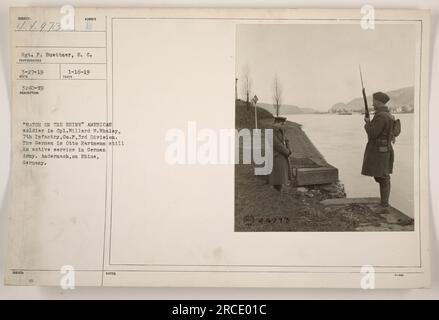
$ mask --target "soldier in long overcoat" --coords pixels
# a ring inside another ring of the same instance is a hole
[[[364,128],[367,134],[368,140],[364,155],[362,170],[362,174],[368,176],[372,176],[379,185],[380,189],[381,204],[384,208],[389,206],[389,199],[391,186],[390,179],[390,175],[393,171],[394,155],[392,144],[393,135],[392,137],[394,116],[390,114],[389,109],[386,104],[390,99],[387,94],[380,92],[373,93],[373,104],[375,112],[373,119],[365,117],[365,123]]]
[[[291,154],[291,151],[288,146],[288,142],[285,136],[285,131],[284,124],[286,119],[282,117],[275,117],[275,123],[273,127],[273,168],[271,173],[269,176],[269,184],[273,186],[277,191],[282,191],[282,186],[288,183],[289,179],[289,165],[288,158]]]

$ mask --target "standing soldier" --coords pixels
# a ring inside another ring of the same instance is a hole
[[[277,191],[281,192],[283,185],[287,184],[290,178],[288,157],[291,155],[291,151],[289,148],[288,142],[285,136],[285,132],[284,125],[287,118],[281,117],[275,117],[275,122],[273,128],[273,168],[268,180],[270,185],[272,185]]]
[[[390,114],[389,109],[386,104],[390,99],[387,94],[380,92],[373,93],[373,103],[375,114],[371,122],[369,117],[365,116],[365,125],[364,127],[368,137],[368,142],[365,151],[362,169],[362,174],[368,176],[372,176],[379,185],[380,189],[381,204],[384,209],[382,213],[386,212],[389,202],[390,190],[391,186],[390,181],[390,175],[393,171],[394,153],[392,145],[393,133],[394,117]]]

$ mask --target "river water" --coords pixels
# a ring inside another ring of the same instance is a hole
[[[379,197],[379,187],[372,177],[366,177],[361,175],[362,162],[367,139],[364,129],[364,116],[360,114],[346,115],[324,114],[307,114],[303,115],[287,115],[288,120],[302,124],[302,128],[314,144],[330,164],[338,168],[340,181],[345,185],[346,192],[348,197]],[[413,162],[414,150],[413,138],[414,114],[398,114],[395,116],[401,120],[402,131],[394,146],[395,156],[394,171],[391,177],[392,189],[390,199],[390,204],[410,217],[414,216],[414,166]]]

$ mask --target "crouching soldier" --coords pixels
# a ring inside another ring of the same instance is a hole
[[[390,179],[390,175],[393,171],[394,155],[394,151],[392,146],[394,118],[390,113],[386,103],[390,100],[389,96],[381,92],[377,92],[373,94],[373,104],[375,112],[373,119],[365,117],[365,125],[364,127],[368,137],[368,142],[365,151],[362,169],[362,174],[368,176],[372,176],[379,185],[380,189],[381,204],[383,208],[383,213],[385,213],[389,204],[389,199],[391,187]]]
[[[277,191],[281,192],[283,186],[289,182],[290,175],[289,162],[288,158],[291,154],[291,150],[289,148],[287,139],[285,137],[285,130],[284,125],[287,118],[281,117],[276,117],[273,129],[273,168],[268,180],[269,184],[273,186]]]

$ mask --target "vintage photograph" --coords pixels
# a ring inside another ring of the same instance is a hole
[[[272,156],[272,169],[265,174],[256,174],[257,162],[246,163],[242,160],[246,151],[243,135],[238,136],[241,157],[235,166],[235,232],[290,231],[335,231],[414,231],[415,134],[417,113],[415,95],[419,82],[416,78],[416,63],[419,59],[416,42],[419,35],[415,24],[399,22],[378,23],[372,28],[366,28],[356,21],[347,23],[279,24],[239,24],[236,30],[235,124],[237,131],[259,129],[266,138],[270,129],[270,139],[262,139],[260,152]]]
[[[69,14],[55,7],[19,7],[10,9],[8,35],[10,94],[10,105],[10,169],[4,217],[7,221],[8,251],[5,255],[4,283],[11,286],[53,286],[69,292],[78,287],[202,287],[259,288],[355,288],[364,290],[386,288],[428,288],[431,282],[430,253],[436,252],[429,242],[431,228],[430,213],[429,121],[435,118],[430,92],[430,14],[428,10],[379,9],[369,6],[349,9],[127,8],[77,8]],[[60,24],[66,20],[75,22],[73,26]],[[174,313],[186,314],[182,307]]]

